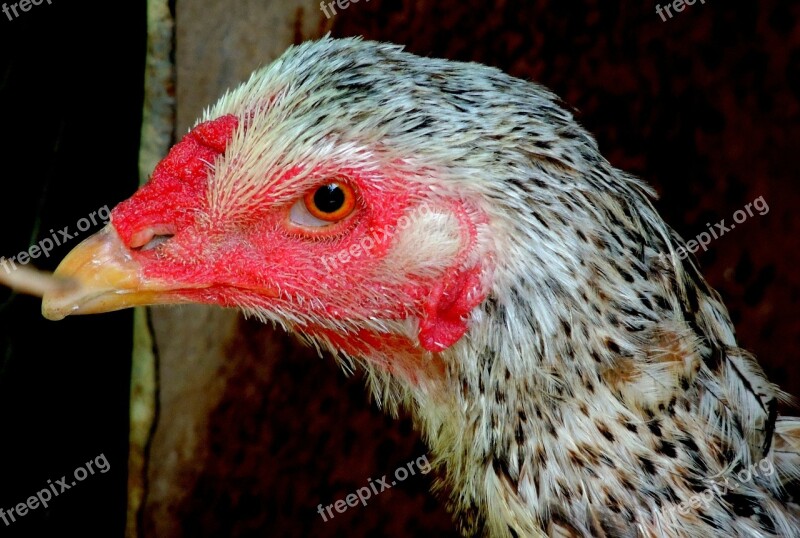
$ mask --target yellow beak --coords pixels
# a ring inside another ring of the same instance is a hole
[[[185,302],[168,283],[149,280],[142,275],[142,268],[122,242],[113,226],[109,224],[101,231],[85,240],[69,253],[56,270],[55,275],[76,282],[76,286],[66,289],[48,291],[43,297],[42,312],[44,317],[51,320],[60,320],[69,315],[101,313],[124,309],[135,306]]]

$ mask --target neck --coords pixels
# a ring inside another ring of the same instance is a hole
[[[548,510],[546,459],[558,452],[558,432],[566,422],[580,420],[576,393],[587,385],[599,386],[597,365],[590,356],[575,356],[573,340],[548,320],[538,320],[528,304],[502,304],[497,297],[490,297],[480,309],[473,313],[473,331],[440,356],[447,367],[445,376],[431,383],[404,387],[416,424],[431,448],[435,465],[443,467],[443,477],[452,493],[451,506],[469,535],[493,528],[491,535],[505,536],[508,518],[519,523],[517,530],[531,536],[537,535],[536,516],[539,510]],[[519,495],[521,482],[530,486],[527,498]],[[568,352],[574,357],[572,361],[563,360]],[[551,462],[549,473],[557,470]]]
[[[540,247],[520,254],[529,263],[508,263],[506,267],[525,267],[517,273],[498,266],[493,293],[471,315],[470,331],[453,346],[438,355],[446,368],[443,376],[413,384],[396,380],[397,400],[406,403],[431,450],[451,494],[451,505],[467,535],[511,536],[515,535],[623,535],[634,525],[656,528],[678,525],[690,535],[709,531],[703,521],[675,510],[697,493],[699,481],[729,474],[732,465],[753,465],[765,442],[749,416],[735,416],[716,394],[738,403],[734,408],[755,412],[750,392],[732,390],[720,383],[712,369],[723,367],[722,357],[745,370],[767,406],[771,389],[735,345],[725,310],[691,264],[678,262],[660,230],[643,229],[643,220],[591,231],[545,261]],[[723,458],[705,453],[697,440],[712,437],[732,448]],[[637,233],[652,238],[646,246],[637,241]],[[754,482],[737,486],[743,491],[760,487]],[[726,517],[725,524],[735,528],[735,516]]]
[[[622,506],[625,500],[607,492],[628,492],[636,485],[646,496],[651,486],[640,485],[639,468],[651,465],[640,461],[642,438],[652,433],[649,424],[654,415],[676,405],[679,384],[695,377],[699,363],[693,331],[663,313],[675,299],[668,274],[653,276],[664,261],[658,254],[669,250],[657,245],[644,251],[634,247],[635,235],[617,237],[602,228],[567,237],[557,245],[536,244],[537,234],[514,233],[520,243],[499,251],[519,253],[518,258],[496,268],[494,291],[471,315],[470,331],[458,343],[438,355],[446,367],[444,376],[421,383],[395,382],[399,401],[407,403],[452,493],[451,504],[467,534],[509,535],[509,521],[519,535],[536,536],[552,521],[581,521],[567,501],[582,498],[609,509],[621,528],[630,525],[631,510]],[[602,530],[589,528],[587,534],[602,535]],[[642,267],[625,256],[639,256]],[[652,444],[658,446],[658,435],[652,434]]]

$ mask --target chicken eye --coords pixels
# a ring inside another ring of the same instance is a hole
[[[352,188],[343,183],[333,182],[322,185],[314,190],[307,193],[303,198],[303,208],[292,208],[292,219],[299,224],[314,226],[320,226],[341,220],[351,214],[355,207],[355,194]],[[306,215],[302,215],[303,211],[304,208]]]
[[[333,222],[340,220],[351,213],[355,205],[355,197],[351,188],[345,184],[337,183],[328,183],[306,194],[304,198],[305,205],[311,215],[322,220]]]

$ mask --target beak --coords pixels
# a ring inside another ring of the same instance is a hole
[[[186,302],[173,286],[166,283],[147,279],[140,264],[132,257],[130,251],[122,242],[113,226],[109,224],[101,231],[85,240],[69,253],[56,270],[55,276],[73,281],[78,285],[65,289],[51,290],[44,294],[42,306],[43,317],[52,320],[60,320],[71,314],[88,314],[109,312],[135,306]]]

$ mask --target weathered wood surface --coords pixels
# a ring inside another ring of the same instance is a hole
[[[168,0],[147,0],[147,49],[145,69],[145,87],[139,159],[139,183],[144,184],[155,166],[168,150],[174,138],[175,108],[174,95],[174,64],[172,57],[174,38],[174,18],[169,9]],[[137,307],[134,314],[134,335],[131,374],[129,447],[128,464],[126,538],[136,538],[139,534],[140,516],[147,491],[148,449],[157,413],[157,366],[153,338],[148,321],[149,309]]]

